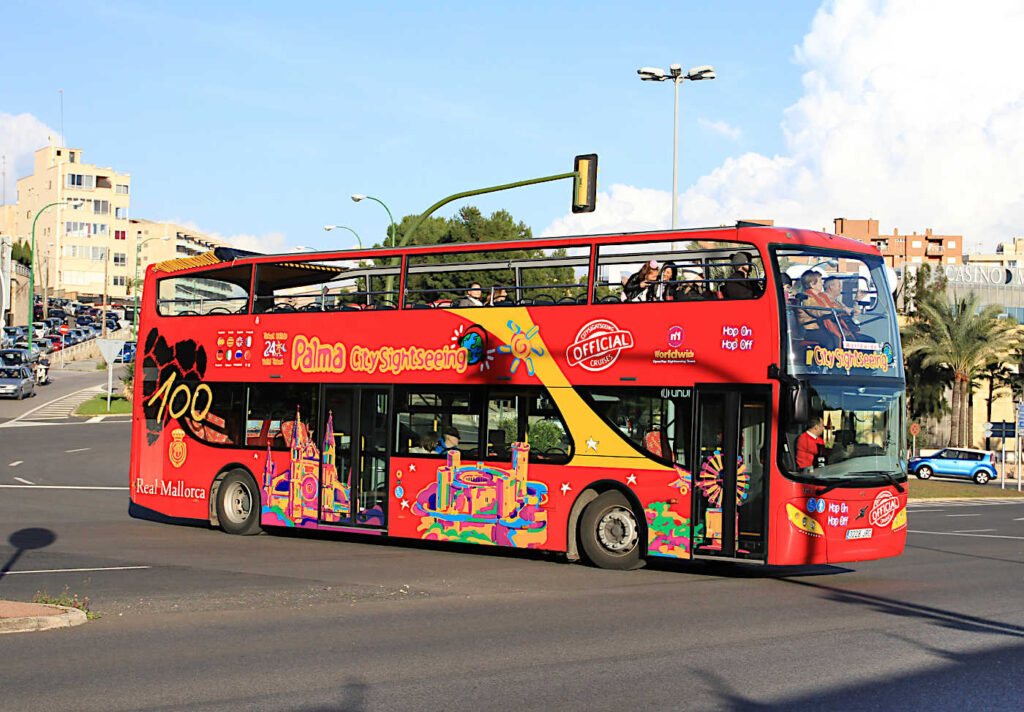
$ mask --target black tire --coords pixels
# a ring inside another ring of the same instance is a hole
[[[637,568],[640,564],[640,524],[628,501],[620,492],[612,490],[600,495],[586,506],[580,519],[579,540],[584,554],[591,563],[599,568],[621,570]]]
[[[973,475],[973,479],[976,483],[980,485],[984,485],[988,483],[991,479],[991,475],[987,471],[983,470],[979,470]]]
[[[218,519],[221,528],[227,533],[241,535],[253,535],[259,533],[261,505],[260,493],[253,478],[245,471],[235,470],[226,475],[221,482],[218,490],[216,503]]]
[[[932,469],[928,466],[922,464],[917,470],[915,474],[919,479],[926,480],[931,478],[933,473]]]

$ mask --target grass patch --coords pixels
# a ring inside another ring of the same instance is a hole
[[[985,485],[978,485],[970,481],[939,480],[934,478],[927,480],[920,480],[911,474],[909,481],[909,497],[914,498],[967,498],[990,497],[1024,497],[1024,493],[1018,493],[1016,488],[1017,484],[1015,480],[1007,480],[1006,489],[1001,489],[999,482],[993,481]]]
[[[101,615],[89,609],[89,599],[86,597],[79,598],[78,593],[71,593],[69,587],[65,586],[63,592],[56,596],[52,596],[44,590],[37,591],[32,600],[33,603],[48,605],[57,605],[72,608],[83,611],[86,615],[88,619],[96,619]]]
[[[89,416],[115,414],[132,414],[132,402],[119,395],[112,395],[110,402],[110,411],[107,410],[107,399],[105,394],[101,394],[83,403],[76,411],[76,415]]]

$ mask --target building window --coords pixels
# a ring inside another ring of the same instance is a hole
[[[127,217],[127,207],[115,207],[115,218],[122,219]]]
[[[911,246],[912,249],[918,249],[922,247],[922,242],[920,241],[912,241]]]
[[[110,210],[110,206],[109,201],[105,200],[93,200],[92,203],[93,209],[93,213],[103,215],[109,214]]]
[[[106,257],[106,248],[102,247],[89,247],[89,256],[92,261],[104,261]]]
[[[76,174],[69,174],[66,175],[66,187],[85,190],[94,190],[96,183],[96,177],[92,175]]]
[[[948,241],[947,243],[947,247],[951,249],[956,247],[956,241]]]
[[[129,193],[128,186],[124,184],[117,184],[115,190],[116,194],[123,194],[127,195]]]
[[[115,240],[126,240],[126,231],[122,230],[115,230],[114,233]]]
[[[74,151],[70,151],[72,152],[69,152],[69,159],[71,163],[75,163],[76,161],[76,155]]]
[[[115,252],[113,255],[113,262],[115,266],[126,266],[126,253],[119,253]]]
[[[956,262],[956,258],[952,257],[948,257],[950,258],[947,258],[947,263],[955,264]]]
[[[125,280],[126,280],[125,276],[116,275],[112,277],[112,284],[115,286],[125,286]]]

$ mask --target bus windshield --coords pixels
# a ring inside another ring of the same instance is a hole
[[[877,485],[891,478],[902,481],[905,477],[906,464],[901,446],[901,415],[905,406],[902,388],[812,383],[808,384],[811,408],[808,422],[783,422],[784,441],[780,461],[783,470],[801,480],[827,484],[854,480]]]
[[[895,308],[880,258],[807,249],[779,249],[775,255],[785,296],[783,300],[788,337],[788,365],[790,374],[869,375],[899,377],[903,375]]]

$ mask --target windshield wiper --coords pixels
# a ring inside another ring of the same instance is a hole
[[[905,490],[891,473],[882,471],[873,471],[869,472],[856,472],[850,474],[859,475],[880,475],[885,478],[896,488],[898,492],[903,493]]]

